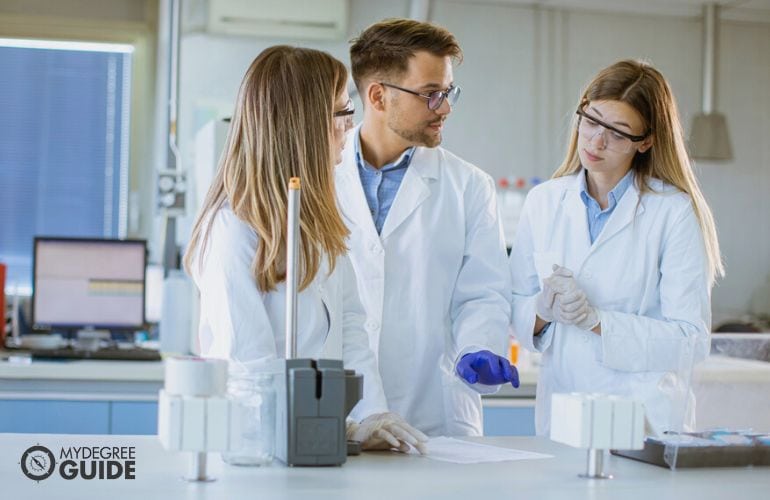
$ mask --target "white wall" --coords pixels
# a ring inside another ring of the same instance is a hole
[[[549,176],[561,159],[572,114],[582,87],[599,69],[621,58],[647,58],[671,81],[686,128],[699,107],[701,96],[701,21],[696,18],[597,13],[489,3],[432,0],[431,19],[453,31],[463,46],[466,61],[455,70],[455,79],[463,88],[463,95],[447,126],[444,145],[494,175]],[[736,159],[723,163],[699,162],[698,175],[716,217],[728,273],[713,292],[715,322],[746,312],[753,290],[770,276],[770,208],[767,199],[770,183],[770,24],[722,21],[719,49],[718,109],[727,115]],[[194,132],[211,116],[230,114],[242,73],[263,48],[280,42],[324,49],[347,63],[347,41],[321,42],[214,36],[200,32],[187,32],[182,43],[181,75],[180,138],[184,161],[191,166]],[[409,12],[408,1],[351,0],[350,38],[369,24],[385,17],[404,16]],[[188,7],[185,17],[190,30],[202,19],[203,2],[199,0]]]

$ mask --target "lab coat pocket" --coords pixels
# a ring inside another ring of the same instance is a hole
[[[543,280],[548,277],[553,273],[553,264],[563,265],[563,260],[561,256],[558,252],[533,252],[533,259],[541,290],[543,286]]]
[[[480,436],[483,432],[481,401],[479,394],[461,380],[459,376],[455,374],[454,362],[444,355],[440,362],[442,393],[443,391],[444,412],[446,416],[444,434],[448,436]]]

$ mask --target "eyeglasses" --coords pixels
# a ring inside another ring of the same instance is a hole
[[[351,99],[349,99],[345,106],[345,108],[341,110],[333,112],[333,118],[339,118],[345,124],[352,124],[353,120],[353,116],[355,112],[355,108]]]
[[[633,144],[642,141],[651,134],[651,130],[649,130],[643,135],[633,135],[618,129],[587,113],[583,109],[578,109],[575,113],[579,116],[578,127],[578,133],[585,139],[589,141],[593,140],[597,134],[600,134],[606,149],[621,153],[629,153],[633,148]]]
[[[391,84],[383,82],[380,82],[381,85],[399,90],[426,99],[428,108],[433,111],[438,110],[446,99],[451,107],[454,107],[459,98],[461,91],[461,87],[452,85],[448,89],[435,91],[427,93],[422,93],[404,88]]]

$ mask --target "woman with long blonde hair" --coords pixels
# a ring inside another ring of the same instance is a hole
[[[566,158],[550,180],[531,190],[525,203],[509,262],[513,280],[513,329],[525,347],[544,354],[537,387],[536,424],[538,434],[548,433],[552,392],[602,392],[643,400],[648,420],[656,432],[692,426],[692,404],[685,413],[685,401],[693,399],[674,374],[689,370],[693,363],[706,357],[710,346],[710,292],[716,278],[724,273],[713,217],[698,185],[684,143],[682,128],[672,90],[661,73],[647,63],[625,59],[602,70],[588,85],[579,100]]]
[[[412,445],[422,450],[425,436],[388,410],[374,355],[363,327],[365,315],[358,298],[353,271],[345,253],[348,232],[335,204],[333,168],[340,160],[346,132],[352,127],[352,105],[346,88],[347,72],[342,63],[322,51],[277,45],[262,52],[252,63],[242,81],[220,165],[194,226],[184,265],[200,291],[199,341],[202,355],[230,360],[231,374],[260,370],[268,360],[284,357],[284,330],[288,195],[289,178],[300,177],[302,184],[299,230],[300,234],[297,348],[298,357],[342,359],[346,366],[364,375],[364,399],[354,408],[348,428],[349,437],[362,442],[364,449],[396,448],[405,451]]]

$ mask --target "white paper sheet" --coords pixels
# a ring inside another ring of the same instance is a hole
[[[458,439],[446,437],[436,437],[429,440],[427,444],[428,452],[424,457],[429,459],[447,462],[463,464],[539,459],[552,458],[551,455],[475,443]]]

